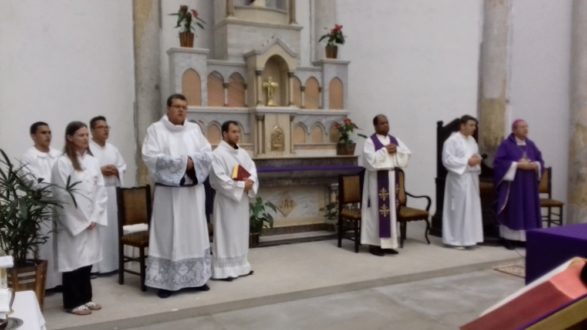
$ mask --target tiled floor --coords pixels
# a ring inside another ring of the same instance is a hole
[[[264,306],[250,308],[140,327],[135,329],[153,330],[182,329],[228,329],[256,329],[394,329],[414,330],[435,329],[455,329],[473,319],[483,310],[522,286],[524,281],[520,278],[489,270],[470,273],[355,291]]]

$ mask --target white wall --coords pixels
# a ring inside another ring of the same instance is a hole
[[[77,1],[73,0],[5,0],[0,2],[0,147],[6,150],[13,157],[19,157],[25,149],[32,145],[28,132],[31,123],[40,120],[48,122],[53,130],[53,146],[62,149],[65,125],[72,120],[80,120],[87,123],[91,117],[100,114],[107,116],[111,129],[111,142],[118,146],[129,164],[128,178],[134,183],[136,168],[134,161],[135,148],[132,125],[134,89],[133,43],[132,38],[132,1],[106,0]]]
[[[553,196],[566,202],[567,190],[569,127],[569,98],[572,1],[528,0],[514,0],[513,5],[513,18],[510,99],[511,105],[511,119],[523,118],[528,121],[530,128],[530,136],[542,151],[546,164],[553,167]]]
[[[368,134],[372,133],[372,117],[379,113],[387,114],[391,125],[391,133],[401,138],[412,150],[413,156],[407,172],[408,190],[417,194],[428,194],[434,198],[434,180],[436,173],[436,124],[438,120],[449,121],[466,113],[475,115],[477,110],[478,68],[481,20],[481,0],[372,0],[368,1],[338,0],[337,16],[347,40],[345,45],[339,49],[343,59],[350,59],[349,85],[350,90],[348,104],[350,116]]]

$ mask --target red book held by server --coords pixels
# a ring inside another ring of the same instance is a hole
[[[239,164],[238,164],[233,167],[232,174],[231,176],[233,180],[238,181],[243,181],[250,177],[251,176],[249,172],[243,167]]]

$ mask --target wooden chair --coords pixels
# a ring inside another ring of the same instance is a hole
[[[145,251],[149,245],[149,232],[148,228],[151,216],[151,192],[149,184],[144,186],[129,188],[117,187],[118,223],[119,249],[119,267],[118,271],[119,277],[119,284],[124,284],[124,272],[139,275],[141,282],[141,290],[146,291],[145,281],[146,265],[146,256]],[[125,255],[124,250],[124,246],[130,246],[139,249],[139,257]],[[127,262],[139,262],[140,266],[139,272],[124,267]],[[129,230],[129,226],[140,227],[141,224],[146,224],[145,228],[139,231]]]
[[[403,248],[403,244],[406,238],[407,223],[414,221],[426,221],[425,239],[429,245],[430,241],[428,237],[428,233],[430,229],[430,224],[429,219],[430,215],[431,199],[429,196],[423,195],[421,196],[413,195],[406,191],[405,186],[405,172],[397,167],[395,170],[396,174],[396,197],[398,202],[397,213],[397,220],[400,226],[400,248]],[[407,201],[408,197],[426,199],[427,203],[426,210],[409,207],[407,205]]]
[[[561,226],[563,221],[563,211],[564,203],[558,200],[552,199],[552,167],[547,167],[544,172],[541,179],[539,186],[539,191],[540,195],[545,195],[548,197],[540,199],[540,205],[541,209],[545,208],[547,211],[545,215],[542,215],[542,221],[547,222],[547,226],[550,227],[553,223]],[[554,212],[553,209],[558,209],[558,212]]]
[[[338,180],[338,247],[342,247],[342,239],[345,238],[352,240],[355,244],[355,252],[359,253],[360,241],[361,211],[362,193],[362,186],[364,174],[364,170],[360,174],[352,175],[339,175]],[[349,230],[352,230],[352,235],[347,234]]]

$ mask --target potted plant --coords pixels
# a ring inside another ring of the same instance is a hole
[[[326,39],[327,43],[325,48],[326,58],[337,58],[338,49],[337,45],[341,45],[345,43],[345,38],[342,32],[342,25],[337,24],[327,33],[323,35],[319,38],[319,42]]]
[[[43,305],[47,264],[45,260],[38,260],[38,252],[40,245],[44,244],[49,237],[41,228],[47,221],[51,221],[54,207],[61,207],[60,202],[53,198],[52,189],[66,189],[75,204],[73,193],[78,182],[72,183],[68,181],[66,187],[60,188],[50,183],[39,180],[21,166],[17,166],[11,162],[6,153],[0,148],[0,252],[14,257],[14,266],[9,273],[9,281],[13,291],[34,290],[41,306]]]
[[[198,12],[193,9],[190,10],[187,5],[181,5],[177,13],[173,13],[169,15],[178,16],[177,21],[176,28],[180,28],[179,39],[180,37],[180,46],[192,48],[193,47],[195,34],[194,33],[196,26],[204,30],[205,21],[200,18]]]
[[[351,135],[355,129],[359,128],[349,118],[345,118],[342,123],[335,123],[335,127],[338,131],[339,135],[337,146],[337,155],[354,155],[356,144],[351,138]]]
[[[255,247],[259,245],[259,238],[263,228],[273,228],[273,216],[270,211],[276,212],[276,206],[272,203],[268,201],[265,201],[258,195],[254,201],[250,203],[250,247]]]
[[[327,224],[332,224],[335,231],[336,229],[336,223],[338,219],[338,203],[334,202],[329,202],[329,203],[324,206],[324,207],[320,208],[320,211],[322,211]]]

